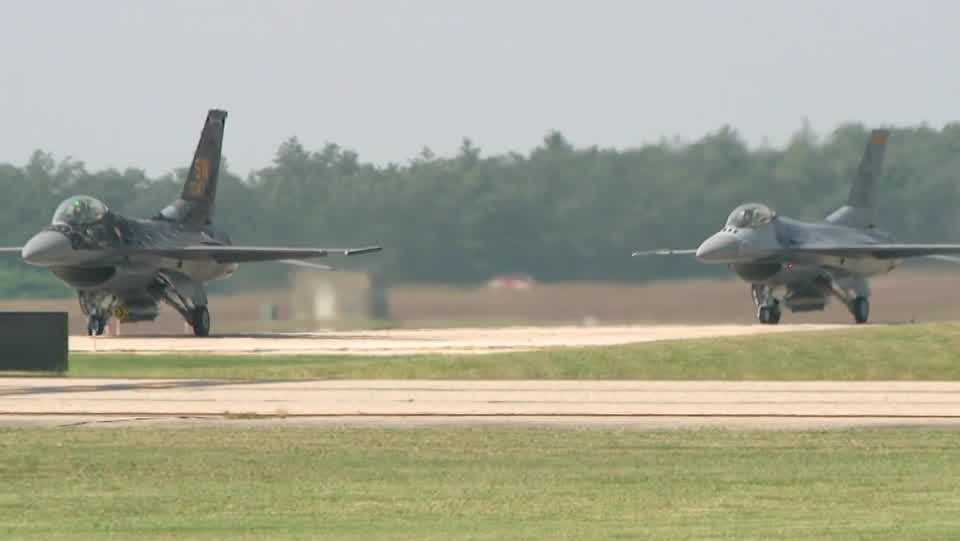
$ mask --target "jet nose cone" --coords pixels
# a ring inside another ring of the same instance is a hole
[[[70,241],[64,234],[53,231],[43,231],[33,236],[23,247],[21,253],[22,259],[29,264],[41,266],[49,266],[64,262],[73,250]]]
[[[703,242],[698,248],[696,252],[696,258],[703,262],[718,263],[732,262],[736,260],[740,253],[740,241],[736,235],[726,232],[720,232],[715,234]]]

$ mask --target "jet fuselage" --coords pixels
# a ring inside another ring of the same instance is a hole
[[[208,113],[179,197],[150,219],[133,219],[111,212],[103,202],[88,196],[74,196],[63,201],[55,211],[50,225],[35,235],[22,247],[0,247],[0,253],[18,252],[26,263],[47,268],[58,278],[77,291],[81,309],[88,318],[87,330],[90,335],[101,335],[112,316],[123,322],[151,321],[159,315],[159,303],[165,303],[178,312],[198,336],[208,336],[211,322],[205,282],[230,276],[241,262],[269,261],[321,270],[333,270],[328,266],[303,261],[333,254],[352,256],[379,252],[380,246],[366,246],[358,248],[311,248],[272,246],[235,246],[226,234],[212,226],[221,157],[226,111],[212,108]]]
[[[878,229],[860,229],[822,222],[818,223],[805,222],[773,215],[767,223],[738,226],[728,222],[722,229],[704,241],[696,251],[697,260],[707,263],[726,263],[745,281],[773,286],[782,286],[799,281],[806,281],[825,274],[852,275],[867,277],[888,273],[901,263],[899,259],[882,259],[868,256],[854,257],[835,256],[791,250],[808,246],[834,243],[850,245],[864,245],[893,242],[892,235]]]
[[[69,286],[78,290],[103,290],[113,294],[122,295],[132,290],[144,288],[156,282],[158,274],[165,273],[181,275],[199,283],[228,277],[239,267],[236,263],[220,263],[211,260],[179,259],[136,252],[148,248],[170,249],[200,245],[222,246],[231,245],[229,236],[211,226],[195,226],[158,219],[149,220],[131,219],[108,211],[96,223],[54,223],[32,237],[23,248],[21,256],[29,264],[46,267]]]

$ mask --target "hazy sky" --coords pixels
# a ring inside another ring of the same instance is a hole
[[[85,161],[90,168],[138,166],[158,175],[188,163],[206,110],[217,106],[230,110],[224,151],[233,170],[241,174],[269,164],[278,144],[292,134],[315,150],[329,140],[358,151],[363,160],[407,162],[424,144],[440,154],[454,153],[464,135],[470,137],[487,153],[533,148],[551,128],[563,131],[575,144],[627,147],[668,137],[695,138],[729,123],[753,144],[782,144],[807,116],[817,131],[826,133],[843,121],[898,125],[927,123],[935,127],[960,119],[959,3],[951,1],[856,0],[588,1],[537,0],[309,1],[0,1],[4,24],[0,37],[0,161],[22,164],[36,147]]]

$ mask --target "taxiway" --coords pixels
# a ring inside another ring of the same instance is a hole
[[[70,337],[69,349],[74,352],[95,352],[225,354],[306,354],[385,355],[491,353],[561,347],[605,346],[656,341],[755,335],[760,334],[845,329],[854,326],[833,324],[822,325],[808,324],[770,326],[754,324],[750,325],[645,325],[623,326],[579,326],[376,330],[230,335],[197,338],[192,336]]]
[[[665,428],[694,425],[767,428],[797,428],[863,426],[881,424],[943,424],[960,426],[960,382],[708,382],[578,381],[362,381],[250,381],[41,378],[0,378],[0,423],[50,423],[160,421],[170,423],[195,422],[236,422],[411,426],[430,424],[528,424],[591,426],[631,426],[641,428]]]

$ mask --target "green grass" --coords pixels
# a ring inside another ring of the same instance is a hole
[[[914,429],[819,432],[640,431],[515,429],[263,429],[226,427],[206,428],[0,429],[0,538],[48,540],[123,539],[414,539],[418,540],[603,539],[947,539],[960,537],[960,454],[956,432]]]
[[[181,377],[279,379],[323,378],[338,379],[597,379],[702,380],[960,380],[960,323],[881,327],[843,331],[809,332],[747,337],[673,341],[610,347],[564,348],[542,351],[484,355],[348,356],[258,356],[79,354],[71,355],[71,377]]]

